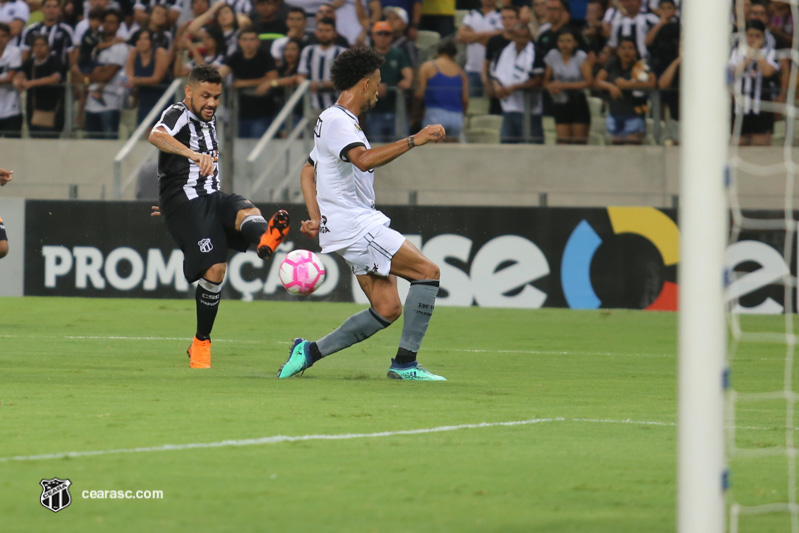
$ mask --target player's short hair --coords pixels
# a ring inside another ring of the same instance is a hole
[[[205,82],[213,84],[222,84],[222,78],[216,66],[205,64],[201,64],[194,67],[190,73],[188,79],[188,84],[195,85]]]
[[[342,91],[354,87],[359,81],[375,72],[384,62],[386,58],[371,48],[362,47],[345,50],[336,58],[331,67],[331,76],[335,89]]]

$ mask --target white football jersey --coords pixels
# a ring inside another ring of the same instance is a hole
[[[320,244],[324,253],[328,253],[345,248],[379,225],[387,225],[391,220],[375,207],[374,170],[362,171],[349,161],[346,154],[352,147],[363,146],[369,150],[370,145],[359,124],[357,117],[341,106],[334,105],[320,114],[314,132],[314,146],[310,158],[315,167],[317,198],[321,214],[321,225],[319,235]]]

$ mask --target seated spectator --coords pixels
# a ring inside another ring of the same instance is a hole
[[[61,65],[66,67],[69,52],[74,45],[73,38],[73,29],[65,23],[59,22],[61,15],[61,8],[59,0],[45,0],[42,5],[43,21],[31,24],[22,33],[20,47],[24,61],[29,57],[34,36],[40,34],[48,37],[50,53],[57,56]]]
[[[277,79],[277,70],[272,55],[261,48],[256,30],[250,27],[242,30],[239,39],[239,49],[232,55],[227,57],[223,65],[219,70],[223,78],[233,74],[233,88],[238,90],[238,136],[244,138],[260,138],[269,127],[276,112],[273,99],[266,96],[255,94],[255,89],[259,86]]]
[[[288,30],[286,23],[277,17],[278,0],[254,0],[254,6],[255,10],[259,16],[257,20],[253,25],[257,32],[262,48],[269,53],[274,40],[285,37]]]
[[[607,130],[612,139],[612,144],[643,144],[646,133],[647,94],[645,91],[655,87],[655,77],[640,60],[636,43],[632,38],[621,38],[616,49],[616,55],[599,72],[596,77],[595,88],[608,91],[610,97],[607,121]]]
[[[126,92],[122,84],[123,69],[127,61],[128,53],[128,46],[118,42],[116,35],[122,20],[121,12],[114,10],[109,10],[104,14],[102,42],[97,47],[99,51],[96,57],[97,65],[90,74],[84,76],[84,85],[88,85],[88,97],[85,109],[85,127],[89,137],[98,138],[114,139],[118,138],[119,123]]]
[[[773,101],[780,67],[775,58],[775,50],[768,47],[765,41],[765,26],[760,20],[749,20],[746,25],[746,40],[749,50],[739,46],[733,50],[728,65],[730,76],[738,87],[736,91],[734,107],[736,118],[742,116],[742,123],[740,129],[740,145],[770,146],[774,123],[774,112],[762,110],[762,102]]]
[[[207,26],[200,31],[201,40],[199,44],[195,43],[187,37],[177,43],[178,52],[174,64],[174,77],[183,77],[188,76],[191,71],[196,65],[203,64],[215,65],[218,69],[224,63],[226,46],[223,34],[220,28],[216,26]],[[184,58],[184,52],[188,52],[188,58]]]
[[[132,89],[138,102],[137,123],[141,124],[163,94],[166,88],[164,84],[169,65],[169,55],[164,48],[154,46],[150,29],[143,29],[135,33],[132,39],[135,43],[128,56],[125,69],[127,78],[126,87]]]
[[[526,93],[541,86],[545,70],[543,61],[537,53],[532,41],[529,27],[518,23],[512,34],[514,40],[502,50],[492,72],[493,93],[500,99],[503,117],[501,136],[501,143],[513,143],[526,142],[524,128],[524,113],[530,112],[530,136],[533,143],[540,144],[544,142],[542,119],[542,106],[540,93],[530,94],[529,109],[525,102]]]
[[[270,51],[277,65],[280,66],[283,59],[283,49],[290,40],[294,40],[300,43],[300,48],[310,41],[310,35],[306,31],[306,23],[307,21],[305,12],[302,8],[294,7],[289,8],[286,23],[288,30],[286,35],[273,41],[271,46]]]
[[[27,121],[31,138],[55,138],[63,129],[64,115],[63,103],[64,91],[61,85],[63,66],[56,55],[51,54],[47,35],[36,35],[30,43],[32,54],[23,64],[21,70],[14,76],[14,85],[20,93],[27,92],[26,105]]]
[[[0,22],[0,137],[21,138],[22,120],[22,114],[20,100],[18,92],[11,84],[17,72],[22,67],[21,52],[18,47],[10,44],[12,38],[10,25]]]
[[[462,134],[464,113],[468,110],[468,80],[464,71],[456,62],[457,48],[454,42],[450,39],[444,39],[438,45],[436,58],[423,64],[419,71],[419,79],[415,94],[417,102],[423,101],[424,105],[423,127],[432,124],[440,124],[444,127],[447,134],[445,142],[458,142]]]
[[[496,0],[481,0],[481,10],[473,9],[465,16],[461,25],[457,32],[457,42],[466,44],[466,62],[464,67],[469,83],[470,97],[482,97],[484,92],[481,74],[486,50],[486,44],[490,38],[501,33],[502,26],[500,12],[496,11]]]
[[[6,1],[0,1],[0,22],[9,26],[10,36],[10,44],[16,47],[20,44],[19,38],[30,17],[30,10],[28,4],[23,0],[8,0]]]
[[[201,28],[209,24],[215,24],[222,30],[226,44],[226,57],[231,55],[237,50],[240,28],[250,26],[250,18],[242,14],[237,14],[231,6],[222,1],[218,1],[207,11],[193,20],[188,26],[187,31],[193,35],[199,35]]]
[[[556,49],[551,50],[545,57],[546,70],[544,78],[544,86],[552,96],[554,117],[558,144],[586,144],[590,125],[590,111],[584,91],[593,85],[592,66],[585,51],[577,49],[577,40],[573,29],[565,28],[560,31]]]
[[[401,49],[407,56],[414,70],[418,69],[419,63],[418,50],[414,41],[410,36],[410,29],[408,25],[408,14],[402,7],[387,7],[383,9],[387,22],[392,26],[392,47]],[[416,3],[417,6],[421,4]]]
[[[372,32],[373,48],[385,57],[385,61],[380,68],[381,79],[377,94],[378,100],[376,104],[365,117],[365,123],[369,137],[377,142],[387,142],[395,140],[398,136],[396,129],[396,121],[397,89],[404,91],[410,90],[413,82],[413,70],[407,57],[401,49],[391,47],[392,33],[391,25],[385,21],[380,21],[374,24]],[[400,132],[399,136],[407,135],[407,132]],[[401,98],[405,97],[400,93]]]
[[[317,44],[308,45],[303,49],[298,70],[298,79],[300,83],[308,78],[311,82],[312,104],[313,109],[320,111],[334,104],[337,97],[330,74],[330,67],[335,59],[345,48],[334,44],[336,36],[335,21],[330,18],[325,18],[318,21],[315,33]]]

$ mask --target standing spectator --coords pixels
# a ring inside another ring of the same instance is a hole
[[[114,10],[108,10],[105,14],[103,20],[103,41],[98,45],[98,49],[106,45],[97,55],[97,64],[92,73],[84,77],[84,85],[88,85],[88,97],[85,109],[85,128],[90,137],[112,139],[118,138],[119,123],[126,91],[122,84],[122,74],[128,55],[128,45],[116,42],[116,35],[122,20],[121,12]]]
[[[288,30],[287,23],[277,17],[278,0],[255,0],[254,4],[255,12],[259,15],[253,25],[256,31],[260,41],[260,45],[265,51],[270,52],[272,44],[275,40],[285,37]]]
[[[145,28],[135,33],[132,39],[134,46],[129,53],[125,69],[127,77],[126,86],[134,90],[138,101],[137,123],[141,124],[163,94],[165,90],[164,82],[169,66],[169,54],[164,48],[154,46],[151,30]]]
[[[408,13],[402,7],[388,7],[383,10],[386,17],[386,21],[392,26],[392,46],[401,50],[406,54],[414,70],[418,69],[419,63],[418,51],[415,41],[410,37],[411,33],[408,24]]]
[[[646,39],[650,29],[660,21],[659,17],[651,13],[641,13],[641,0],[620,0],[622,9],[621,13],[615,17],[611,25],[610,34],[606,46],[608,55],[613,57],[621,39],[625,38],[632,39],[636,46],[639,56],[643,59],[649,58],[646,43]]]
[[[26,25],[30,16],[30,12],[28,4],[23,0],[0,0],[0,23],[8,24],[11,38],[9,44],[15,46],[19,46],[21,33]]]
[[[194,41],[199,41],[198,36],[190,33],[188,29],[193,20],[207,12],[210,8],[210,0],[191,0],[191,19],[188,20],[182,23],[177,30],[175,36],[175,41],[176,43],[185,36]]]
[[[547,6],[547,0],[532,0],[532,10],[529,5],[520,6],[519,19],[523,24],[528,24],[531,30],[534,40],[537,40],[541,32],[540,31],[541,27],[548,21]]]
[[[486,44],[491,37],[500,33],[502,28],[501,15],[496,9],[496,0],[481,0],[481,10],[474,9],[468,12],[457,32],[457,42],[467,44],[465,70],[469,83],[469,97],[482,97],[484,93],[482,79],[482,69],[486,48]]]
[[[568,0],[547,0],[547,7],[548,21],[540,27],[538,40],[536,42],[538,51],[544,56],[551,50],[557,48],[557,42],[559,33],[561,29],[569,25],[571,21]]]
[[[238,90],[238,136],[244,138],[260,138],[266,131],[270,125],[275,114],[274,99],[267,96],[253,94],[252,90],[264,83],[270,83],[278,78],[277,70],[272,55],[261,48],[257,32],[253,27],[242,30],[239,40],[239,49],[232,55],[227,57],[223,65],[219,70],[223,78],[232,73],[233,77],[232,87]]]
[[[208,24],[213,23],[220,27],[223,32],[226,43],[226,55],[231,55],[237,50],[240,27],[250,26],[250,20],[246,15],[238,14],[227,4],[223,1],[217,1],[208,11],[194,19],[186,30],[191,34],[196,35],[202,27]]]
[[[495,35],[489,39],[486,45],[486,53],[483,62],[481,75],[481,79],[487,96],[490,97],[490,113],[497,115],[502,114],[502,109],[499,100],[493,92],[493,85],[491,82],[491,74],[501,53],[508,44],[512,42],[514,29],[519,22],[518,14],[519,10],[517,6],[509,5],[501,8],[501,22],[503,30],[502,33]]]
[[[20,99],[17,90],[11,84],[16,73],[22,67],[21,52],[18,47],[10,44],[12,38],[10,25],[0,22],[0,137],[21,138],[22,118]]]
[[[660,0],[657,13],[661,21],[649,31],[646,42],[650,55],[649,64],[656,78],[660,78],[666,70],[679,55],[681,27],[676,8],[675,0]],[[668,108],[672,118],[676,120],[679,94],[678,90],[660,91],[661,105],[662,109]]]
[[[749,51],[740,46],[733,50],[728,64],[731,76],[739,87],[740,94],[735,95],[734,109],[737,115],[743,115],[740,133],[740,145],[770,146],[775,114],[762,108],[762,102],[768,102],[774,99],[773,87],[776,83],[775,78],[781,68],[775,58],[776,51],[768,46],[765,40],[766,27],[760,20],[751,20],[747,22],[745,36]]]
[[[679,141],[679,130],[678,123],[680,119],[679,104],[679,77],[681,58],[681,52],[666,69],[658,79],[658,88],[664,93],[662,99],[667,100],[671,121],[666,125],[671,127],[667,133],[672,141]]]
[[[298,78],[300,82],[310,78],[311,85],[310,89],[313,95],[312,100],[312,107],[316,110],[324,110],[335,102],[336,96],[331,77],[330,68],[336,57],[347,48],[334,44],[336,33],[334,20],[329,17],[318,21],[315,33],[317,44],[307,46],[303,49],[298,70]]]
[[[55,138],[63,128],[63,100],[64,92],[61,86],[63,67],[58,57],[50,52],[47,35],[36,35],[32,40],[31,44],[32,54],[23,64],[21,70],[15,75],[14,85],[21,92],[27,92],[26,105],[27,120],[31,138]]]
[[[318,40],[316,36],[316,28],[318,24],[322,19],[329,18],[333,20],[337,28],[335,4],[327,3],[320,6],[319,7],[313,20],[313,29],[307,44],[318,44]],[[346,38],[336,32],[334,43],[335,44],[344,48],[349,48],[349,43]],[[310,23],[310,18],[308,22]]]
[[[302,46],[302,43],[297,39],[291,39],[282,47],[283,53],[281,61],[278,67],[278,78],[275,80],[271,80],[268,84],[264,83],[255,90],[257,94],[262,95],[271,90],[275,103],[276,109],[282,109],[288,98],[289,92],[298,86],[298,78],[297,74]],[[298,102],[294,109],[292,125],[294,125],[301,120],[303,112],[302,102]]]
[[[579,50],[577,46],[576,31],[570,28],[565,28],[560,31],[557,48],[550,51],[544,58],[546,69],[543,85],[552,96],[554,117],[558,144],[586,144],[590,125],[590,111],[584,91],[593,85],[592,66],[585,51]]]
[[[655,88],[655,76],[645,68],[640,60],[636,43],[632,38],[621,38],[616,49],[616,54],[602,70],[596,75],[595,88],[608,91],[610,97],[607,121],[607,130],[612,138],[612,144],[643,144],[646,133],[645,115],[648,110],[645,90]]]
[[[791,50],[793,42],[793,30],[794,22],[790,4],[781,2],[774,2],[771,4],[772,10],[772,14],[769,21],[768,29],[775,37],[777,41],[779,49],[787,48]]]
[[[424,0],[422,3],[422,14],[419,29],[438,32],[442,39],[447,37],[455,32],[455,10],[456,0]]]
[[[70,65],[74,65],[77,58],[77,48],[83,40],[84,35],[90,29],[91,12],[98,12],[104,13],[109,7],[109,0],[89,0],[86,15],[75,27],[73,33],[73,41],[75,48],[70,53]],[[118,42],[122,42],[127,38],[127,34],[121,26],[117,36],[121,40]],[[92,29],[101,33],[100,25],[94,25]]]
[[[170,59],[173,52],[174,35],[169,24],[168,16],[169,12],[165,6],[160,4],[154,4],[150,9],[148,18],[143,26],[134,25],[133,30],[130,34],[128,44],[132,46],[136,44],[136,37],[140,29],[145,28],[149,30],[153,48],[162,48],[167,51]]]
[[[405,13],[404,22],[407,28],[405,35],[412,41],[416,41],[417,33],[421,20],[422,12],[422,0],[380,0],[383,13],[387,16],[387,10],[392,8],[401,10]]]
[[[451,39],[444,39],[438,45],[436,58],[423,64],[419,72],[419,80],[415,95],[418,102],[423,100],[425,108],[422,125],[426,126],[434,124],[441,124],[447,132],[446,142],[458,142],[463,130],[463,117],[468,108],[468,79],[465,73],[455,60],[457,53],[457,47]]]
[[[344,0],[339,2],[340,4],[336,9],[336,29],[337,33],[346,39],[349,46],[358,46],[365,45],[371,25],[371,19],[374,18],[376,23],[382,16],[381,9],[379,0],[370,0],[366,6],[367,0]]]
[[[174,65],[174,73],[175,77],[183,77],[188,76],[193,68],[198,65],[203,64],[213,65],[218,68],[224,63],[226,46],[223,34],[220,28],[216,26],[207,26],[201,30],[201,40],[200,44],[196,44],[186,36],[176,44],[179,50]],[[183,52],[188,52],[188,61],[184,63]]]
[[[74,29],[79,22],[87,13],[83,13],[83,6],[81,0],[64,0],[61,8],[62,10],[61,22],[65,23]]]
[[[407,57],[403,51],[391,46],[392,29],[389,23],[385,21],[379,21],[373,25],[372,36],[373,48],[385,57],[385,61],[380,68],[381,79],[377,94],[379,100],[366,116],[365,124],[370,137],[380,142],[388,142],[393,140],[397,137],[396,124],[396,109],[397,89],[404,91],[410,90],[413,82],[413,70]],[[399,97],[404,99],[404,95],[400,93]],[[399,135],[407,135],[406,131]]]
[[[270,50],[271,54],[277,65],[280,65],[283,59],[283,49],[290,40],[297,40],[302,48],[309,40],[309,35],[306,31],[306,24],[307,22],[306,15],[303,9],[292,6],[289,10],[286,23],[288,29],[286,35],[273,41]]]
[[[48,40],[48,47],[51,53],[56,56],[62,66],[66,66],[69,59],[68,55],[74,44],[73,29],[65,23],[59,22],[61,15],[61,9],[59,0],[45,0],[42,6],[42,10],[44,17],[43,21],[32,24],[23,31],[21,39],[22,43],[20,47],[24,62],[29,56],[35,34],[45,35]]]
[[[525,93],[541,86],[545,68],[542,60],[536,53],[535,46],[532,42],[529,26],[518,24],[513,31],[513,41],[502,50],[492,73],[492,82],[494,86],[494,94],[500,99],[503,115],[501,143],[517,143],[525,141],[523,127],[525,113],[530,113],[530,132],[532,143],[543,144],[542,108],[540,94],[532,94],[530,108],[525,105]]]
[[[588,48],[588,51],[593,52],[597,57],[601,53],[606,43],[606,39],[603,35],[602,30],[602,25],[603,9],[601,0],[590,0],[587,5],[585,25],[582,30],[582,38]]]
[[[147,26],[149,16],[154,6],[161,5],[168,11],[167,16],[168,21],[166,27],[170,28],[174,28],[183,10],[183,0],[136,0],[133,6],[134,16],[134,21],[142,28]]]
[[[252,0],[217,0],[225,3],[231,7],[236,15],[243,15],[249,18],[253,10],[253,4]],[[239,22],[242,28],[247,26],[243,22]]]

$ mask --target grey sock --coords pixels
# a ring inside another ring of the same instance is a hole
[[[368,338],[377,332],[389,326],[391,323],[376,312],[371,308],[369,308],[349,317],[341,326],[323,338],[316,342],[318,348],[322,357],[327,356]]]
[[[435,305],[435,301],[439,288],[439,280],[420,280],[412,282],[405,302],[404,317],[404,322],[399,344],[400,349],[407,350],[415,354],[419,349],[423,338],[427,330]]]

